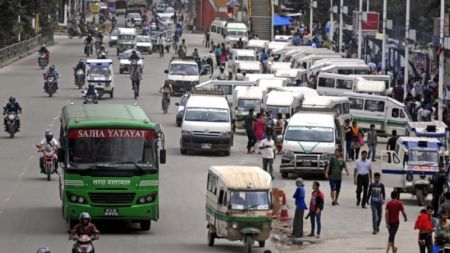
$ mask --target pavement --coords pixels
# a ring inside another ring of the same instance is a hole
[[[69,103],[82,103],[83,99],[73,82],[73,68],[80,58],[84,59],[82,41],[77,39],[70,40],[65,36],[56,36],[54,45],[50,47],[51,63],[56,65],[61,74],[60,91],[50,99],[43,91],[42,71],[37,66],[37,53],[0,69],[0,102],[6,102],[9,96],[16,96],[24,109],[21,117],[23,130],[13,139],[9,139],[5,132],[0,132],[0,238],[1,252],[32,252],[42,245],[48,246],[53,252],[68,252],[73,244],[67,240],[68,227],[62,217],[56,175],[50,183],[40,174],[35,146],[43,137],[46,129],[52,129],[57,137],[59,133],[59,115],[62,107]],[[137,104],[143,107],[153,120],[162,124],[166,136],[167,164],[160,166],[160,220],[152,225],[151,232],[141,232],[135,224],[112,222],[100,223],[101,239],[95,242],[97,252],[237,252],[242,250],[242,243],[218,240],[213,248],[207,247],[205,211],[206,177],[208,167],[212,165],[261,165],[261,156],[245,154],[246,138],[242,133],[235,136],[235,142],[230,157],[199,154],[181,155],[179,149],[180,128],[176,128],[175,119],[176,109],[174,105],[178,98],[173,99],[167,116],[160,109],[160,95],[158,91],[165,78],[164,72],[169,62],[169,57],[159,58],[159,54],[145,55],[145,64],[141,89],[141,97],[137,100],[132,99],[129,76],[119,74],[117,58],[113,56],[115,71],[115,99],[104,99],[99,103],[116,103]],[[282,231],[275,233],[266,247],[274,252],[287,252],[303,250],[307,252],[383,252],[387,239],[387,230],[382,226],[380,234],[372,235],[370,210],[355,207],[355,188],[351,177],[344,177],[339,206],[331,206],[328,182],[321,180],[321,187],[326,197],[322,220],[322,238],[306,241],[301,247],[282,241],[289,229],[290,223],[278,225],[287,227]],[[417,252],[417,232],[413,230],[414,220],[419,210],[414,199],[401,195],[409,217],[408,223],[401,223],[397,238],[399,252]],[[295,177],[283,180],[278,172],[279,156],[275,164],[275,175],[274,186],[284,190],[288,196],[289,215],[293,215],[294,202],[291,196],[295,189]],[[185,34],[189,55],[195,46],[200,49],[200,55],[206,55],[207,51],[201,44],[203,35]],[[313,178],[305,178],[308,200]],[[305,221],[305,233],[309,232],[309,222]],[[261,253],[265,250],[256,247],[254,252]],[[379,169],[379,164],[375,164],[375,169]]]

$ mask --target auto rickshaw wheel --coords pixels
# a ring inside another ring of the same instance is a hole
[[[207,236],[208,244],[209,247],[213,247],[214,245],[215,240],[216,236],[216,233],[212,232],[211,228],[210,230],[209,228]]]
[[[265,241],[259,241],[258,244],[259,242],[259,247],[264,248],[265,246]]]
[[[252,252],[253,244],[253,237],[250,235],[249,235],[245,237],[244,242],[244,253],[250,253]]]
[[[425,198],[423,189],[419,188],[417,188],[416,191],[417,204],[420,206],[423,206],[425,201]]]

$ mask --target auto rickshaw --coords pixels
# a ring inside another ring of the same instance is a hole
[[[242,241],[244,244],[244,252],[250,253],[256,240],[261,248],[265,246],[265,241],[269,238],[272,228],[272,186],[270,174],[258,167],[240,166],[213,166],[208,169],[206,200],[206,216],[208,232],[208,246],[213,247],[216,238],[223,238],[232,241]]]

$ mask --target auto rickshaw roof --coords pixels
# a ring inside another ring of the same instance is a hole
[[[224,182],[225,186],[229,189],[256,190],[261,189],[266,190],[271,188],[271,178],[270,174],[258,167],[252,166],[211,166],[208,170],[220,178],[220,180]]]

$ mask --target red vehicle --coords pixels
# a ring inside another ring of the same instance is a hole
[[[57,160],[57,156],[56,152],[57,150],[49,145],[44,146],[39,144],[35,146],[38,148],[38,152],[42,152],[43,153],[41,165],[43,166],[41,173],[42,173],[46,174],[48,182],[49,181],[51,180],[51,174],[57,173],[56,172]]]

